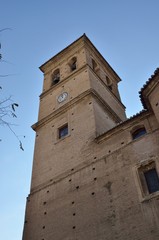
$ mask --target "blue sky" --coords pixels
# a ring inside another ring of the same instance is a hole
[[[38,97],[41,93],[43,76],[39,69],[39,66],[79,37],[84,33],[88,36],[95,46],[123,80],[119,85],[122,100],[127,109],[127,116],[130,116],[142,110],[138,92],[143,85],[159,65],[159,33],[158,29],[159,17],[158,11],[159,7],[159,0],[97,0],[82,0],[78,1],[68,0],[60,0],[56,1],[52,0],[30,0],[26,1],[22,0],[1,0],[0,29],[7,28],[13,29],[0,32],[0,41],[2,45],[1,52],[4,60],[10,63],[0,62],[0,74],[12,74],[5,78],[0,78],[0,84],[3,88],[1,91],[1,100],[8,96],[12,95],[12,99],[20,104],[17,110],[18,118],[12,122],[18,125],[12,127],[23,143],[24,152],[19,149],[19,143],[12,133],[5,127],[0,127],[0,148],[1,152],[0,171],[1,194],[0,203],[1,219],[0,217],[1,238],[7,240],[21,240],[25,207],[25,200],[29,192],[34,143],[34,133],[30,126],[37,121],[39,101]]]

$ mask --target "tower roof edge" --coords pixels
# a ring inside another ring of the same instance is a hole
[[[91,45],[104,61],[107,64],[117,77],[118,81],[121,81],[121,79],[115,71],[106,60],[103,56],[98,50],[88,37],[85,32],[83,35],[78,38],[66,47],[51,58],[39,67],[39,68],[43,73],[45,69],[45,67],[49,64],[47,63],[51,63],[55,58],[61,54],[62,54],[71,47],[78,42],[80,42],[82,40],[87,43]]]

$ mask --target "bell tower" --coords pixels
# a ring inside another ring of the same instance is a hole
[[[69,234],[69,238],[61,237],[60,232],[62,231],[67,232],[67,227],[60,230],[60,224],[58,230],[54,232],[54,228],[51,224],[55,221],[55,214],[52,210],[55,200],[57,204],[60,198],[69,198],[61,195],[66,191],[64,185],[59,198],[56,199],[58,192],[58,185],[61,180],[65,180],[68,176],[92,161],[92,154],[89,154],[92,144],[95,144],[95,138],[118,124],[126,119],[125,108],[121,101],[118,89],[118,85],[120,78],[94,46],[85,34],[70,45],[46,62],[40,68],[44,75],[43,90],[40,96],[40,103],[38,121],[32,127],[36,133],[34,156],[30,194],[28,198],[26,210],[26,222],[24,229],[23,240],[52,239],[72,239]],[[49,198],[50,204],[46,200],[46,195],[51,192],[50,188],[55,186],[57,183],[56,193]],[[45,231],[47,221],[49,229]],[[50,215],[47,219],[48,211]],[[59,204],[63,205],[62,200]],[[54,233],[58,231],[58,235]]]

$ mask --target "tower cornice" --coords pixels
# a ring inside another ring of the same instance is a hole
[[[103,107],[105,109],[106,109],[109,114],[113,120],[117,123],[121,122],[122,121],[116,113],[110,107],[104,100],[94,89],[90,88],[79,95],[62,106],[50,114],[39,121],[32,125],[32,129],[35,131],[43,126],[47,123],[51,121],[51,120],[55,118],[63,112],[65,112],[75,104],[76,104],[82,100],[83,100],[83,98],[88,96],[90,95],[96,99]]]

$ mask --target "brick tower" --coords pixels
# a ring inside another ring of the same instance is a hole
[[[129,137],[137,130],[138,122],[144,133],[150,131],[156,130],[158,126],[156,119],[153,114],[155,124],[151,129],[146,120],[150,114],[148,110],[129,120],[126,119],[125,108],[121,101],[118,89],[119,77],[94,46],[85,34],[45,63],[40,68],[44,75],[43,91],[40,97],[40,103],[38,121],[32,126],[36,133],[34,156],[30,194],[27,199],[26,213],[23,236],[23,240],[88,240],[141,239],[145,239],[148,234],[145,229],[148,223],[142,223],[143,217],[142,212],[136,199],[144,199],[144,196],[139,193],[140,184],[136,183],[138,176],[142,170],[138,167],[138,162],[132,162],[131,158],[136,157],[136,153],[131,147],[132,138]],[[156,234],[153,239],[157,240],[158,233],[156,229]],[[146,155],[148,150],[151,154],[152,149],[147,148]],[[144,132],[145,127],[144,120],[148,127]],[[154,230],[152,223],[151,230]],[[127,227],[131,225],[131,230]],[[143,238],[138,237],[142,234]],[[123,219],[127,214],[127,218]]]

